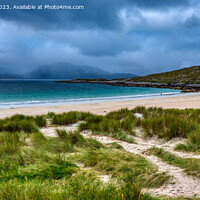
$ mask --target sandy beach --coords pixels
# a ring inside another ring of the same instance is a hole
[[[107,113],[111,111],[118,110],[122,108],[127,108],[131,109],[137,106],[155,107],[170,108],[176,108],[180,109],[191,108],[200,108],[200,93],[187,93],[189,94],[184,94],[169,96],[152,97],[147,99],[141,99],[127,100],[111,102],[98,102],[100,103],[95,102],[83,104],[61,105],[54,106],[34,107],[16,108],[4,109],[0,109],[0,118],[3,118],[11,116],[15,114],[34,115],[46,114],[49,112],[61,113],[71,111],[87,111],[96,114],[103,114]]]

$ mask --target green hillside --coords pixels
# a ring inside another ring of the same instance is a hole
[[[153,74],[141,77],[134,77],[130,79],[131,81],[140,82],[144,82],[163,83],[177,83],[196,84],[200,84],[200,66],[194,66],[186,68],[163,73]]]

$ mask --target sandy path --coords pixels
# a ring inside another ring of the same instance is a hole
[[[66,130],[68,132],[72,132],[77,130],[78,123],[74,123],[76,124],[72,124],[68,126],[51,127],[45,127],[40,129],[40,132],[44,135],[48,137],[57,137],[56,129],[62,130]]]
[[[164,195],[177,197],[178,196],[192,197],[194,195],[198,195],[195,197],[200,197],[200,180],[195,178],[191,176],[186,175],[181,168],[170,165],[167,164],[163,162],[158,158],[152,155],[145,155],[143,152],[149,148],[153,146],[149,144],[145,145],[143,144],[145,143],[139,144],[129,144],[129,143],[116,140],[103,136],[91,136],[100,142],[105,143],[117,142],[119,144],[128,152],[141,155],[151,162],[157,166],[158,166],[158,171],[161,172],[167,172],[167,174],[173,177],[173,183],[169,183],[162,186],[160,188],[148,190],[151,193],[157,195]],[[83,135],[88,137],[87,134]]]
[[[140,145],[143,146],[150,148],[151,148],[155,146],[159,148],[162,148],[167,151],[173,154],[178,157],[185,158],[193,158],[200,159],[200,155],[194,154],[195,153],[176,151],[174,149],[178,144],[185,143],[186,141],[185,139],[175,138],[168,141],[162,140],[164,139],[159,139],[155,137],[150,138],[146,138],[146,139],[142,137],[142,134],[140,129],[136,129],[136,133],[137,135],[138,136],[134,137],[135,142]]]
[[[199,155],[194,155],[189,153],[187,154],[181,152],[177,152],[173,151],[174,146],[182,141],[175,139],[168,142],[165,142],[161,140],[157,140],[156,138],[147,139],[143,139],[140,134],[134,138],[137,144],[133,144],[122,141],[117,140],[109,137],[103,136],[91,135],[91,132],[87,131],[83,131],[81,134],[85,137],[90,137],[94,138],[100,142],[105,144],[115,142],[119,144],[128,152],[141,155],[154,164],[158,167],[158,172],[167,172],[168,175],[172,176],[173,180],[169,183],[164,185],[159,188],[147,190],[152,194],[157,195],[165,195],[177,197],[178,196],[193,197],[191,196],[196,195],[196,197],[200,197],[200,180],[191,176],[186,175],[181,168],[170,165],[167,164],[157,157],[152,155],[148,155],[144,154],[146,150],[154,146],[168,150],[178,156],[187,158],[188,157],[192,157],[199,158]],[[42,127],[41,131],[45,136],[49,136],[56,137],[56,129],[61,129],[73,131],[77,129],[78,124],[74,124],[70,126],[51,127],[43,128]],[[137,130],[138,134],[140,132]]]
[[[15,114],[34,115],[46,114],[49,112],[61,113],[71,111],[87,111],[91,112],[95,114],[104,114],[111,111],[118,110],[122,108],[127,108],[131,109],[137,106],[157,107],[170,108],[177,108],[181,109],[190,108],[200,108],[200,93],[196,93],[192,94],[183,94],[179,96],[163,96],[155,98],[144,99],[140,99],[111,102],[92,103],[84,104],[62,105],[54,106],[40,107],[36,107],[7,109],[0,109],[0,118],[3,118],[11,116]]]

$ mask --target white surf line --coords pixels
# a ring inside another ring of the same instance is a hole
[[[132,144],[125,142],[113,139],[105,136],[101,136],[91,135],[86,132],[82,132],[83,136],[87,137],[91,137],[99,141],[100,142],[105,144],[109,143],[116,142],[119,144],[128,152],[141,155],[154,164],[158,167],[158,171],[161,172],[167,172],[168,174],[169,175],[173,177],[173,183],[169,183],[164,185],[159,188],[147,190],[150,192],[156,195],[165,195],[175,197],[179,196],[192,197],[196,194],[196,197],[200,197],[200,180],[188,175],[184,174],[183,169],[170,165],[169,165],[165,163],[155,156],[151,155],[144,155],[143,152],[148,149],[149,149],[150,145],[138,144]]]

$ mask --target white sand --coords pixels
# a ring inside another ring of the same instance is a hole
[[[15,114],[33,115],[46,114],[49,112],[61,113],[71,111],[87,111],[91,112],[95,114],[104,114],[111,111],[118,110],[122,108],[127,108],[131,109],[137,106],[157,107],[170,108],[177,108],[181,109],[190,108],[200,108],[200,93],[196,93],[192,94],[185,94],[177,96],[157,97],[158,98],[153,97],[148,99],[139,99],[124,101],[92,103],[85,104],[63,105],[54,106],[38,107],[17,108],[9,109],[0,109],[0,118],[11,116]]]

